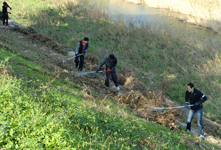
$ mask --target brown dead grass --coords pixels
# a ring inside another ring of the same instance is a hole
[[[115,97],[117,99],[118,103],[122,102],[128,105],[132,110],[137,112],[139,116],[140,116],[149,120],[156,121],[161,124],[162,124],[171,129],[179,129],[179,127],[177,124],[178,121],[174,117],[179,115],[179,111],[177,110],[169,110],[157,111],[153,111],[154,107],[158,107],[175,106],[170,104],[169,104],[164,100],[162,92],[158,94],[155,94],[153,91],[145,89],[147,90],[142,92],[142,93],[139,91],[135,91],[133,90],[131,91]],[[148,107],[151,106],[153,107]]]
[[[0,65],[0,74],[7,76],[9,76],[10,71],[5,65],[1,64]]]
[[[97,56],[93,54],[88,54],[90,55],[86,54],[85,57],[85,62],[84,66],[86,70],[90,70],[94,71],[97,70],[98,64],[98,57]]]

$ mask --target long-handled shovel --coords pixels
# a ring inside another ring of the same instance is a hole
[[[62,63],[66,62],[71,59],[75,58],[76,56],[74,56],[69,58],[66,60],[62,60],[64,61],[59,62],[59,64],[64,64]],[[81,55],[80,53],[77,57],[83,55],[83,52]]]
[[[186,106],[179,106],[175,107],[156,107],[154,108],[155,112],[157,110],[162,110],[171,109],[175,109],[184,108]],[[189,107],[194,105],[188,105]]]
[[[89,74],[94,73],[96,73],[96,71],[90,71],[88,72],[84,72],[76,73],[75,76],[80,76]],[[104,70],[102,71],[97,71],[100,72],[110,72],[112,70]]]
[[[74,56],[69,58],[65,61],[67,61],[76,57],[77,56]],[[82,54],[78,54],[78,56],[80,56],[84,54],[83,52]]]

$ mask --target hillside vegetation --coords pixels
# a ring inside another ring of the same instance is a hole
[[[154,29],[147,26],[140,28],[129,28],[122,22],[112,22],[102,8],[102,3],[85,0],[81,1],[71,1],[47,0],[43,1],[35,0],[20,0],[12,2],[13,14],[13,19],[23,25],[33,27],[37,33],[30,28],[26,30],[17,27],[6,30],[0,29],[1,73],[1,83],[0,90],[1,94],[0,117],[0,148],[11,149],[125,149],[202,149],[214,148],[219,149],[215,146],[205,141],[199,141],[195,136],[185,133],[183,128],[174,131],[154,122],[143,119],[133,112],[128,110],[126,105],[117,105],[117,101],[108,96],[108,92],[115,92],[105,87],[102,82],[105,75],[97,75],[78,77],[73,77],[74,69],[70,67],[74,62],[69,62],[63,65],[58,65],[61,60],[66,59],[65,52],[75,47],[77,42],[85,36],[89,36],[91,45],[85,67],[94,61],[93,65],[95,65],[107,55],[113,53],[118,57],[119,63],[117,70],[129,68],[136,73],[136,77],[146,85],[156,91],[162,90],[178,103],[183,104],[183,98],[186,88],[186,84],[191,78],[202,91],[209,94],[209,99],[205,104],[205,115],[214,120],[219,120],[220,116],[218,115],[220,104],[218,100],[219,94],[219,70],[215,69],[210,65],[216,64],[219,68],[219,54],[217,50],[219,45],[215,42],[209,45],[210,51],[203,51],[208,41],[203,42],[183,40],[163,30]],[[87,85],[90,81],[92,89]],[[99,58],[95,62],[93,58]],[[89,57],[95,55],[96,57]]]
[[[134,113],[127,110],[124,105],[116,105],[116,102],[103,94],[95,91],[88,90],[88,87],[78,81],[85,82],[87,77],[73,78],[73,74],[69,73],[57,65],[57,61],[45,51],[39,48],[29,39],[19,32],[15,32],[16,28],[9,30],[0,29],[0,50],[1,54],[0,73],[1,84],[0,89],[0,148],[3,149],[104,149],[162,149],[190,149],[204,147],[202,148],[217,147],[204,141],[199,141],[196,136],[186,134],[182,128],[177,131],[172,131],[166,127],[139,117]],[[95,84],[101,88],[106,89],[98,81],[92,78]],[[47,46],[38,41],[40,46]]]
[[[190,82],[194,83],[196,88],[200,89],[204,94],[208,95],[209,98],[204,107],[205,116],[215,121],[220,122],[220,109],[221,105],[220,98],[220,86],[221,82],[220,75],[220,42],[207,39],[202,41],[198,41],[193,37],[186,36],[180,37],[175,33],[169,29],[160,29],[148,26],[144,26],[140,28],[127,27],[122,21],[116,22],[111,22],[102,6],[101,0],[96,2],[84,0],[80,2],[67,0],[62,2],[58,0],[48,1],[32,1],[26,0],[21,3],[17,1],[13,3],[14,9],[14,20],[26,26],[33,26],[37,32],[50,37],[57,42],[68,45],[74,49],[77,43],[82,37],[87,36],[91,39],[91,47],[89,52],[97,55],[100,61],[108,54],[113,53],[119,58],[119,63],[118,68],[120,69],[124,66],[128,66],[137,73],[137,77],[146,84],[147,87],[151,87],[160,90],[165,91],[170,98],[182,105],[184,104],[184,94],[186,90],[186,84]],[[153,81],[153,85],[149,84]]]

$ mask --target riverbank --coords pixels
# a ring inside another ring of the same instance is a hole
[[[145,4],[153,8],[167,9],[174,12],[185,14],[187,16],[183,16],[177,19],[180,19],[178,20],[185,22],[202,26],[213,29],[216,33],[221,33],[221,23],[220,25],[221,19],[221,3],[220,1],[216,1],[202,0],[204,1],[198,0],[183,0],[179,1],[175,0],[169,0],[171,1],[165,0],[161,1],[155,0],[126,0],[127,2],[131,2],[135,4]]]
[[[99,83],[105,80],[105,74],[94,74],[78,77],[72,75],[78,69],[71,69],[73,63],[69,62],[58,65],[59,60],[67,59],[67,56],[62,55],[62,52],[68,51],[67,46],[57,43],[45,36],[37,33],[31,28],[17,27],[15,22],[10,22],[10,29],[6,29],[0,28],[0,35],[4,35],[0,38],[0,53],[1,51],[0,76],[1,81],[0,90],[1,94],[0,116],[1,120],[0,129],[1,136],[0,147],[1,150],[10,149],[151,149],[190,149],[213,149],[219,149],[219,145],[218,140],[210,141],[206,135],[205,140],[200,140],[195,136],[184,132],[184,129],[175,124],[171,111],[166,111],[167,117],[166,121],[174,122],[169,125],[180,129],[178,131],[169,129],[166,127],[155,122],[141,118],[144,113],[133,111],[129,111],[124,103],[119,100],[113,99],[114,94],[120,96],[118,92],[110,88],[105,88],[104,84]],[[85,64],[92,66],[96,63],[97,57],[92,54],[87,54],[85,58]],[[141,83],[136,83],[136,87],[132,84],[138,81],[134,80],[125,86],[133,89],[131,95],[140,93],[137,88],[141,88]],[[122,73],[127,76],[128,74],[123,69]],[[150,93],[148,95],[154,97],[155,93]],[[149,98],[145,100],[154,102]],[[112,94],[105,95],[111,91]],[[123,86],[121,82],[121,92]]]
[[[50,1],[50,5],[46,5],[45,2],[39,2],[39,6],[44,5],[44,7],[37,8],[26,3],[15,2],[13,5],[19,6],[16,11],[14,17],[16,21],[26,26],[32,26],[37,32],[50,37],[57,42],[70,46],[74,49],[77,43],[82,37],[87,36],[90,38],[91,46],[89,53],[96,54],[100,61],[108,54],[113,53],[117,56],[119,61],[117,69],[121,69],[126,66],[136,73],[136,75],[146,86],[156,90],[163,91],[173,100],[182,105],[184,104],[184,94],[186,90],[186,83],[193,82],[196,88],[198,88],[209,97],[208,101],[204,105],[205,116],[214,121],[220,122],[221,118],[220,113],[221,103],[219,99],[221,87],[221,78],[220,80],[221,67],[220,63],[221,57],[219,52],[220,42],[210,40],[198,41],[193,37],[183,37],[178,35],[167,28],[160,29],[151,28],[147,25],[144,25],[140,28],[127,27],[124,22],[111,22],[104,9],[98,9],[100,4],[97,1],[96,3],[84,1],[77,3],[68,0],[62,3],[58,1]],[[27,8],[25,12],[21,12],[19,8]]]

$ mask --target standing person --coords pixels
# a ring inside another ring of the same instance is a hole
[[[2,11],[3,24],[3,28],[5,28],[5,24],[6,24],[6,28],[9,28],[8,23],[8,13],[11,13],[7,11],[8,6],[9,7],[11,11],[13,9],[6,3],[8,2],[3,2]]]
[[[84,63],[84,57],[89,48],[89,39],[90,38],[86,37],[85,38],[77,43],[77,46],[75,52],[75,57],[76,55],[75,59],[76,67],[77,69],[77,66],[79,71],[82,71]],[[79,60],[78,57],[80,57],[80,64],[79,64]],[[79,67],[78,67],[78,63],[79,65]]]
[[[186,131],[189,132],[191,131],[191,122],[195,113],[197,113],[197,122],[200,128],[200,138],[204,138],[204,130],[203,132],[204,127],[202,121],[203,107],[202,103],[204,103],[207,99],[207,98],[202,92],[197,89],[195,89],[193,83],[188,83],[187,86],[187,90],[185,96],[185,103],[186,101],[185,107],[188,108],[188,102],[190,102],[191,107],[188,114],[187,123]]]
[[[116,73],[115,68],[117,64],[117,59],[112,53],[111,55],[105,58],[99,65],[96,71],[97,74],[98,72],[103,65],[106,64],[106,70],[111,70],[111,72],[106,72],[106,78],[105,83],[106,87],[109,87],[109,83],[110,73],[111,75],[111,76],[115,85],[117,90],[120,90],[119,84]]]

